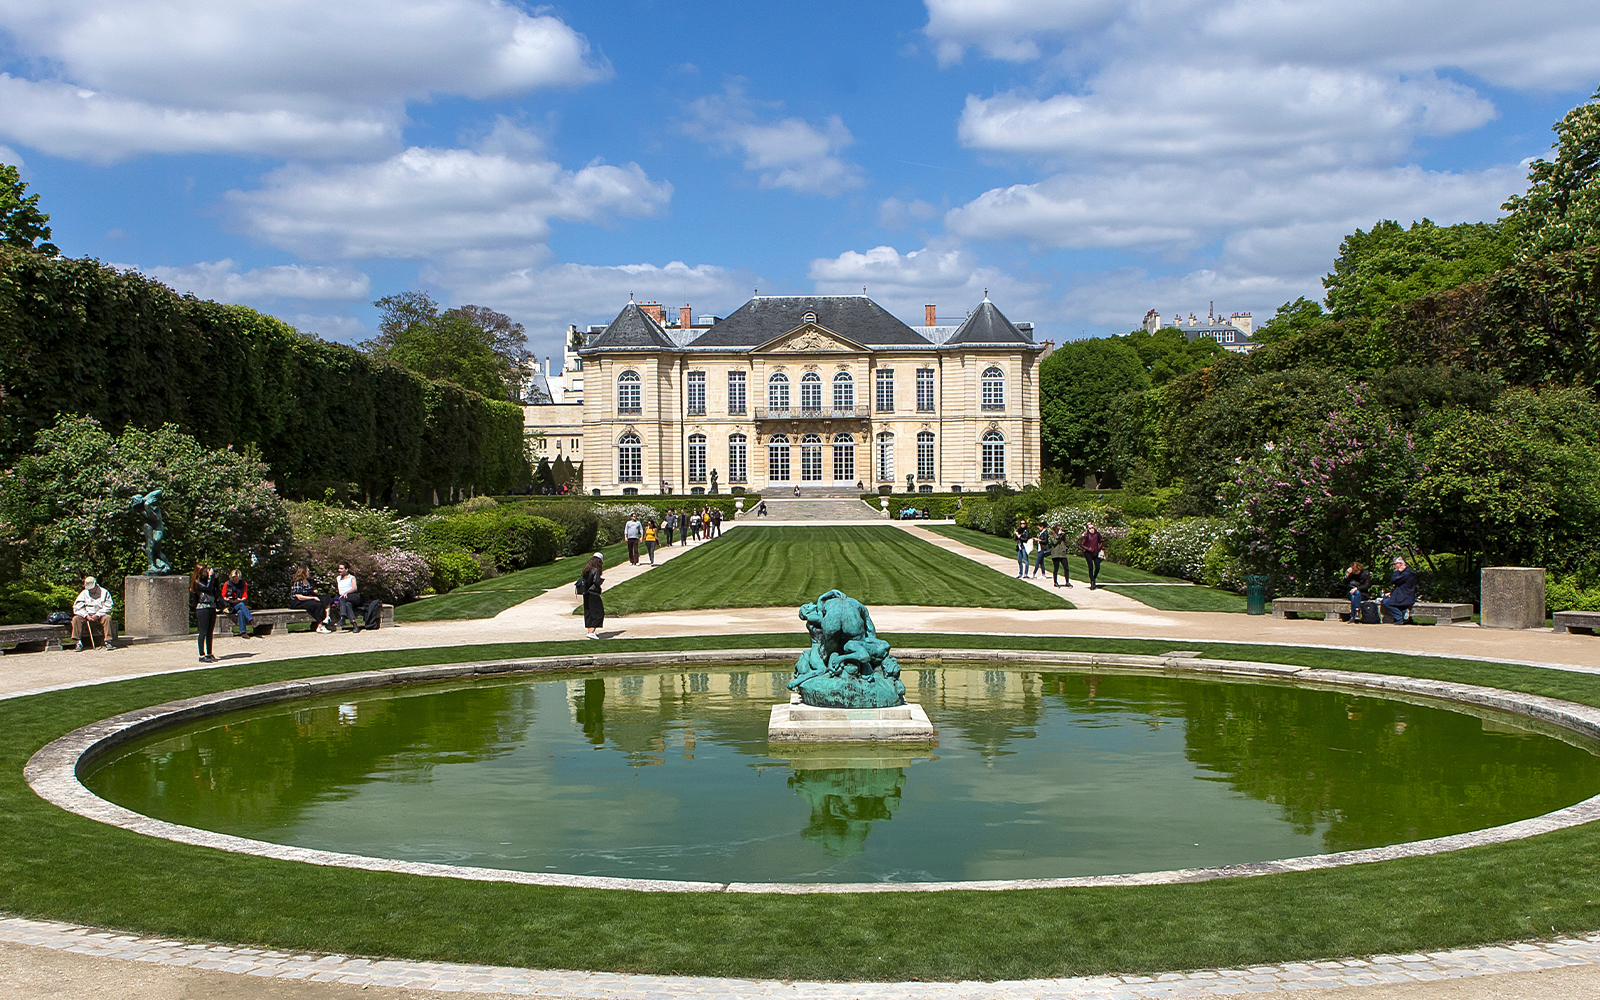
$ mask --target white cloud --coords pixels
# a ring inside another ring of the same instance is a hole
[[[988,294],[1012,320],[1032,320],[1044,306],[1042,285],[1030,283],[996,267],[980,265],[972,252],[955,246],[931,246],[901,254],[893,246],[883,245],[864,251],[845,251],[836,257],[813,259],[808,272],[818,294],[854,294],[866,285],[869,296],[902,318],[921,326],[924,304],[942,305],[942,315],[963,315]]]
[[[833,196],[866,183],[861,168],[837,155],[855,141],[839,116],[831,116],[819,126],[795,117],[763,122],[763,112],[777,108],[776,104],[761,105],[747,98],[737,85],[730,85],[724,94],[699,98],[691,104],[691,119],[683,126],[687,133],[728,152],[742,152],[746,169],[758,173],[761,188],[786,188],[801,193]]]
[[[542,157],[532,136],[502,124],[478,150],[413,147],[381,162],[322,167],[291,165],[267,174],[261,189],[229,192],[226,197],[243,227],[254,236],[305,257],[408,258],[447,254],[488,255],[495,265],[542,256],[551,221],[604,222],[614,216],[638,217],[653,214],[671,199],[671,184],[651,181],[636,164],[615,166],[594,162],[573,172]]]
[[[1271,317],[1277,306],[1302,295],[1314,299],[1321,298],[1320,274],[1326,267],[1325,261],[1317,270],[1292,276],[1265,275],[1238,268],[1203,268],[1170,275],[1153,275],[1143,269],[1132,268],[1078,276],[1060,304],[1060,324],[1074,339],[1078,330],[1098,328],[1121,334],[1139,326],[1147,309],[1156,308],[1167,322],[1177,315],[1203,317],[1213,301],[1219,314],[1252,313],[1257,327]]]
[[[494,98],[539,88],[582,85],[610,74],[609,66],[592,58],[585,38],[549,14],[531,14],[503,0],[354,0],[333,4],[312,0],[81,0],[71,3],[0,0],[0,24],[20,56],[49,72],[37,78],[4,77],[0,133],[15,142],[61,156],[110,161],[149,152],[247,153],[292,156],[342,156],[391,149],[398,143],[406,102],[437,95]]]
[[[914,223],[926,222],[939,214],[939,208],[925,201],[916,198],[908,202],[891,196],[880,203],[878,215],[878,224],[880,228],[895,230],[903,229]]]
[[[944,66],[959,62],[967,46],[975,46],[991,57],[1011,61],[1024,61],[1040,58],[1037,36],[1053,37],[1102,26],[1121,13],[1126,4],[1123,0],[925,0],[929,18],[925,31],[936,43],[939,62]]]
[[[249,303],[287,299],[345,301],[364,301],[370,293],[371,283],[367,274],[336,267],[297,265],[276,265],[240,272],[234,260],[224,259],[181,267],[154,266],[140,269],[179,291],[191,293],[200,298],[237,303]]]

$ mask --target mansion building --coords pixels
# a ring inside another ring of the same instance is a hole
[[[1013,324],[987,298],[962,321],[942,324],[928,306],[925,327],[912,328],[865,296],[757,296],[726,317],[694,320],[686,306],[674,325],[657,304],[629,302],[609,325],[588,335],[570,362],[583,371],[581,451],[584,489],[602,494],[761,491],[851,492],[891,485],[896,491],[981,491],[987,484],[1036,482],[1039,474],[1039,364],[1052,345],[1034,343],[1031,324]]]

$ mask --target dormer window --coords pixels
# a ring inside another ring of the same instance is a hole
[[[816,313],[808,311],[803,315],[802,319],[804,323],[809,323],[814,324],[817,320]]]

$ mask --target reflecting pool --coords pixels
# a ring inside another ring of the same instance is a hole
[[[768,748],[768,708],[786,697],[788,670],[761,663],[624,674],[544,676],[387,689],[240,712],[157,733],[106,758],[83,780],[97,794],[139,812],[176,823],[277,843],[404,860],[590,875],[729,881],[907,881],[1063,877],[1229,864],[1364,848],[1475,830],[1541,814],[1600,793],[1600,758],[1579,738],[1486,712],[1335,691],[1185,677],[945,666],[905,672],[909,699],[924,705],[940,734],[936,749]]]

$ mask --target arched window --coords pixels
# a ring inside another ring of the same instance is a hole
[[[856,480],[855,465],[855,449],[852,435],[845,433],[835,434],[832,441],[833,451],[833,477],[835,482],[847,483]]]
[[[878,433],[876,437],[876,480],[880,483],[891,483],[895,481],[894,466],[894,435],[888,431]]]
[[[706,481],[707,469],[707,462],[706,435],[696,432],[688,437],[687,463],[688,467],[688,480],[692,483],[702,483]]]
[[[838,410],[850,410],[854,408],[854,394],[853,377],[849,371],[840,371],[833,378],[833,409]]]
[[[998,366],[991,366],[983,371],[981,378],[981,409],[986,410],[1005,410],[1005,377],[1003,372]]]
[[[627,432],[618,440],[618,480],[623,483],[641,483],[643,479],[642,470],[642,445],[639,436],[632,432]]]
[[[813,434],[807,434],[801,438],[801,481],[814,482],[823,480],[822,441],[819,435]]]
[[[801,377],[800,390],[800,409],[816,411],[821,408],[822,391],[820,375],[816,372],[808,372]]]
[[[772,482],[788,482],[790,478],[790,443],[787,435],[777,434],[768,438],[768,479]]]
[[[1003,435],[998,429],[991,429],[981,436],[981,478],[988,480],[1005,480],[1005,440]]]
[[[919,481],[932,481],[935,477],[934,445],[935,437],[931,431],[921,431],[916,435],[917,457],[917,465],[916,476]]]
[[[642,383],[637,371],[627,370],[618,374],[617,387],[617,409],[620,414],[638,414],[642,412]]]
[[[768,390],[768,409],[776,411],[787,411],[790,406],[790,385],[788,376],[780,372],[770,376]]]
[[[728,458],[729,482],[741,484],[747,482],[747,437],[741,433],[734,433],[728,437]]]

